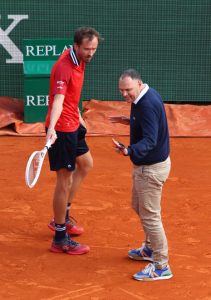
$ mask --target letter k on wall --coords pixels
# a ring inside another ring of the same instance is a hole
[[[0,28],[0,43],[4,48],[10,55],[11,57],[10,59],[6,59],[6,63],[23,63],[23,55],[21,51],[19,49],[9,37],[8,35],[10,34],[12,30],[16,27],[19,22],[25,19],[28,19],[28,15],[8,15],[8,19],[12,19],[13,21],[7,28],[5,31]],[[0,18],[1,20],[1,16],[0,14]]]

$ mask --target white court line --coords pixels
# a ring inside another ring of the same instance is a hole
[[[50,298],[44,299],[47,300],[53,300],[57,299],[66,300],[74,299],[88,294],[99,291],[104,289],[104,287],[97,285],[93,286],[92,286],[76,290],[72,291],[66,292],[63,294],[58,295]],[[67,297],[70,296],[72,297]],[[77,295],[74,295],[75,294]]]
[[[79,295],[73,296],[71,295],[69,299],[69,297],[67,298],[63,298],[60,300],[69,300],[76,299],[76,298],[90,294],[92,294],[96,292],[104,290],[104,288],[97,288],[99,289],[94,289],[91,291],[84,293],[86,292],[82,293],[78,294]]]
[[[138,295],[128,291],[122,288],[119,288],[120,290],[131,296],[132,296],[137,299],[142,300],[146,300],[146,297],[144,296],[138,296]],[[147,299],[149,299],[148,297]]]

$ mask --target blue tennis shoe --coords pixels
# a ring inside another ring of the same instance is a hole
[[[168,265],[161,269],[157,268],[155,264],[153,263],[151,263],[147,265],[142,271],[138,272],[135,274],[133,276],[134,279],[140,281],[150,281],[161,280],[165,280],[169,279],[173,277],[173,275],[169,266]]]
[[[129,258],[133,259],[134,260],[141,260],[153,262],[153,250],[149,248],[144,244],[143,245],[143,246],[139,248],[130,250],[129,249],[128,254]]]

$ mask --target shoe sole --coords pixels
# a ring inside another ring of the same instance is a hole
[[[157,277],[151,278],[145,277],[147,278],[140,278],[133,276],[133,279],[140,281],[154,281],[161,280],[165,280],[169,279],[173,277],[173,274],[170,274],[172,275]]]
[[[128,253],[128,257],[133,260],[140,261],[148,261],[153,262],[153,259],[152,258],[144,257],[136,256],[138,257],[130,256]]]
[[[54,248],[50,248],[49,251],[55,253],[63,253],[71,255],[80,255],[88,253],[90,250],[90,249],[88,246],[87,249],[84,249],[80,251],[70,251],[72,250],[68,251],[64,251],[61,249]]]

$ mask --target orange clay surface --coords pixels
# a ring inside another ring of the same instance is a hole
[[[46,226],[52,215],[52,198],[55,180],[55,174],[48,169],[48,159],[45,160],[40,178],[35,188],[30,189],[25,186],[24,178],[25,166],[28,158],[32,151],[41,149],[44,144],[44,137],[8,137],[2,136],[0,140],[1,157],[0,172],[1,191],[0,212],[0,267],[1,271],[0,290],[0,299],[31,300],[37,299],[50,300],[88,299],[95,300],[128,300],[132,299],[149,300],[167,299],[211,300],[211,216],[211,138],[171,138],[171,148],[172,170],[163,192],[162,207],[163,221],[169,241],[170,263],[174,276],[171,280],[152,282],[139,282],[132,279],[131,275],[144,267],[147,263],[133,261],[127,258],[127,251],[132,248],[140,246],[143,236],[143,232],[137,217],[130,206],[131,184],[131,165],[129,159],[118,155],[112,148],[111,137],[91,137],[87,139],[94,158],[94,168],[86,178],[72,205],[72,214],[85,229],[85,233],[81,236],[76,238],[77,242],[86,243],[92,248],[89,254],[80,256],[72,256],[65,254],[55,254],[48,251],[52,238],[52,233]],[[127,144],[129,137],[119,137],[120,141]]]

